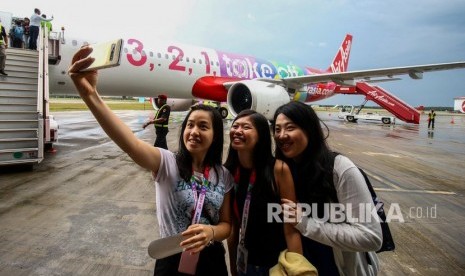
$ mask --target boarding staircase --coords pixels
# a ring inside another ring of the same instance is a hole
[[[356,91],[361,94],[365,95],[366,99],[373,101],[379,105],[384,108],[398,118],[406,122],[410,123],[419,124],[420,118],[420,112],[413,107],[408,104],[379,86],[369,84],[365,82],[358,82],[356,85]]]
[[[7,57],[5,70],[9,76],[0,75],[0,166],[14,164],[32,164],[41,162],[44,157],[44,152],[45,142],[50,140],[48,108],[48,51],[49,45],[48,36],[48,32],[41,29],[39,34],[38,51],[32,50],[13,48],[8,48],[6,51]]]
[[[390,93],[384,89],[378,86],[369,84],[366,82],[357,82],[355,86],[337,86],[334,93],[341,94],[364,95],[366,100],[366,101],[370,100],[376,103],[391,113],[399,119],[409,123],[419,124],[420,118],[420,112],[415,108],[411,106],[394,95]]]
[[[5,70],[9,76],[0,76],[0,164],[36,163],[41,161],[43,157],[41,146],[41,138],[43,135],[43,120],[41,119],[38,101],[39,73],[39,52],[25,49],[10,48],[6,50],[7,55],[6,66]]]

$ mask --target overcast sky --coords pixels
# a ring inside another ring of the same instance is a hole
[[[260,0],[220,0],[127,1],[87,0],[74,1],[54,0],[39,1],[23,0],[2,0],[0,10],[10,12],[19,17],[30,17],[36,7],[48,16],[54,15],[53,28],[64,26],[68,37],[81,37],[93,41],[102,41],[118,37],[128,37],[141,38],[147,45],[159,39],[207,47],[229,52],[252,55],[261,58],[317,68],[327,68],[347,32],[354,36],[348,70],[359,70],[458,61],[465,61],[465,0],[421,0],[416,1],[394,0],[390,1],[362,0],[355,1],[309,0],[266,1]],[[424,80],[412,80],[407,77],[400,81],[379,84],[384,88],[412,105],[439,106],[453,106],[453,97],[465,96],[465,69],[424,74]],[[361,104],[363,96],[335,96],[319,104]]]

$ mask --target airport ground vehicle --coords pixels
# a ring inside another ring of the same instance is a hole
[[[48,71],[49,63],[59,64],[60,57],[57,51],[61,33],[49,34],[41,28],[39,39],[40,43],[38,52],[19,48],[10,48],[6,50],[7,55],[6,68],[7,76],[0,76],[0,166],[7,165],[24,165],[31,166],[42,161],[46,150],[52,148],[53,143],[58,140],[58,125],[54,118],[49,112],[49,94]],[[17,19],[10,14],[2,12],[2,22],[9,23]],[[9,29],[8,24],[3,25]]]
[[[358,120],[371,121],[380,122],[384,124],[395,124],[396,119],[394,116],[379,114],[374,112],[360,113],[363,107],[363,104],[361,107],[357,108],[351,105],[340,106],[340,110],[338,114],[338,118],[343,119],[349,122],[357,122]]]

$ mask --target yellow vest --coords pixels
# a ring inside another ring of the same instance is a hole
[[[0,45],[3,45],[4,43],[3,35],[2,34],[2,29],[3,27],[1,23],[0,24]]]
[[[155,119],[158,119],[159,113],[166,105],[167,107],[167,104],[164,104],[163,106],[159,108],[155,116]],[[165,123],[167,124],[154,124],[155,127],[165,127],[167,128],[168,126],[166,121]]]
[[[46,27],[50,33],[52,30],[52,23],[49,21],[41,21],[41,25],[42,27]]]

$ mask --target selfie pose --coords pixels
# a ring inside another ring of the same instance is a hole
[[[272,141],[269,123],[264,116],[252,110],[244,110],[237,115],[230,128],[230,144],[228,156],[225,166],[234,174],[235,182],[235,189],[232,197],[233,209],[233,230],[231,235],[228,239],[228,245],[232,275],[268,275],[270,269],[277,264],[281,252],[286,249],[290,252],[302,255],[300,234],[291,224],[270,220],[268,214],[270,204],[280,205],[282,198],[295,200],[294,184],[292,180],[292,176],[288,166],[280,160],[275,160],[272,154]],[[308,263],[310,270],[315,269]]]
[[[278,108],[275,113],[273,129],[276,145],[276,157],[285,161],[289,166],[292,172],[297,197],[297,201],[287,199],[283,199],[284,210],[290,210],[283,215],[297,220],[295,227],[302,235],[302,240],[304,256],[317,268],[319,275],[376,275],[378,271],[378,260],[375,251],[381,247],[382,242],[381,225],[376,219],[376,210],[373,217],[368,218],[364,214],[360,215],[360,207],[364,205],[369,211],[375,208],[364,178],[358,169],[350,159],[342,155],[335,155],[328,147],[321,125],[321,121],[311,107],[301,102],[291,102]],[[334,221],[326,208],[335,203],[340,203],[346,207],[344,214],[350,213],[353,220]],[[311,206],[311,214],[302,217],[303,209],[295,207],[297,202]]]
[[[188,256],[200,254],[198,263],[181,262],[181,253],[157,260],[155,266],[155,275],[179,275],[178,268],[194,268],[193,275],[227,275],[225,256],[225,250],[221,241],[230,236],[230,191],[233,184],[232,177],[228,170],[221,165],[223,148],[223,124],[220,114],[212,107],[201,105],[193,106],[182,123],[178,152],[174,153],[151,145],[137,138],[129,127],[120,120],[103,101],[97,91],[98,72],[94,70],[83,72],[94,60],[89,55],[92,51],[92,46],[84,46],[73,57],[69,73],[80,95],[108,136],[140,166],[152,172],[155,178],[156,200],[156,207],[161,239],[181,232],[186,239],[180,245],[185,248],[187,262],[194,260]]]

